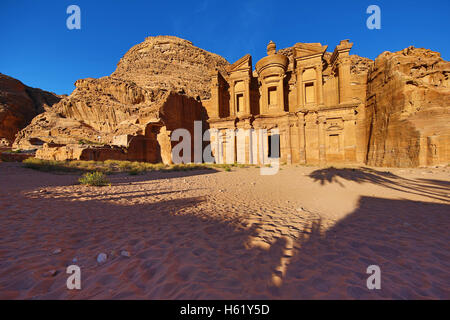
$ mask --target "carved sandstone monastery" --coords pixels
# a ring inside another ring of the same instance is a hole
[[[446,164],[450,163],[450,63],[442,59],[439,53],[424,49],[409,48],[395,53],[385,52],[374,61],[349,54],[353,44],[346,40],[341,41],[331,54],[321,43],[297,43],[293,47],[277,51],[273,41],[267,47],[267,56],[258,61],[253,71],[251,55],[246,55],[231,65],[223,58],[194,46],[188,41],[173,37],[150,37],[127,52],[112,75],[99,79],[86,79],[77,81],[75,91],[49,110],[33,119],[32,123],[17,135],[14,146],[18,148],[37,149],[36,157],[59,160],[72,159],[94,160],[117,159],[171,163],[172,149],[178,143],[170,141],[171,132],[178,128],[186,128],[192,135],[194,120],[202,121],[204,130],[212,128],[211,145],[216,162],[265,164],[273,156],[279,154],[281,162],[324,165],[337,163],[408,167]],[[270,141],[279,141],[279,150],[272,150]]]

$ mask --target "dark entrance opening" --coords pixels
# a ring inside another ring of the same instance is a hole
[[[271,158],[279,158],[280,156],[280,135],[278,134],[272,134],[268,136],[268,157]]]

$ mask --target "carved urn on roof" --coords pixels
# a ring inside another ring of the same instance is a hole
[[[268,55],[257,62],[255,67],[259,77],[264,77],[272,75],[283,75],[287,68],[289,63],[289,59],[285,55],[277,54],[276,51],[276,44],[272,41],[270,41],[267,47],[267,53]]]

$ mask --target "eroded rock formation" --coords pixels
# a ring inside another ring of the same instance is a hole
[[[149,37],[143,42],[131,48],[120,60],[115,71],[111,76],[119,79],[132,81],[140,87],[148,89],[165,90],[184,93],[191,97],[203,99],[211,97],[209,88],[210,80],[209,74],[211,70],[217,69],[222,70],[229,64],[223,57],[206,51],[197,47],[193,46],[192,42],[172,36],[159,36],[157,37]]]
[[[116,71],[110,76],[97,79],[90,78],[79,80],[75,83],[76,88],[71,95],[46,112],[34,118],[31,124],[17,135],[14,147],[25,149],[38,148],[37,156],[46,159],[83,159],[102,160],[106,158],[135,160],[156,162],[161,161],[170,162],[170,131],[179,128],[192,129],[194,120],[205,120],[207,116],[200,100],[209,96],[210,70],[222,69],[229,64],[224,58],[193,46],[191,42],[174,37],[159,36],[148,38],[142,43],[131,48],[120,61]],[[168,147],[164,150],[159,150],[157,139],[162,140],[161,144]]]
[[[369,132],[367,164],[377,166],[391,166],[410,167],[443,164],[448,164],[450,160],[450,62],[443,60],[438,52],[434,52],[430,50],[411,47],[395,53],[385,52],[378,56],[369,75],[367,94],[367,127]]]
[[[18,80],[0,73],[0,146],[8,146],[13,142],[18,131],[27,126],[34,117],[48,109],[60,100],[61,96],[40,89],[28,87]]]

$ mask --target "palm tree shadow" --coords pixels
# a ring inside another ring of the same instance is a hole
[[[287,274],[284,278],[280,297],[290,299],[294,297],[298,299],[448,299],[450,295],[448,284],[450,268],[450,233],[450,209],[449,205],[403,200],[394,200],[370,197],[362,197],[356,210],[322,234],[319,225],[315,227],[308,238],[301,238],[296,242],[297,252],[290,262]],[[365,284],[369,276],[366,272],[369,265],[378,265],[381,269],[381,290],[369,290]]]
[[[337,183],[344,188],[344,185],[338,180],[341,179],[358,183],[370,183],[398,191],[406,192],[442,201],[450,202],[450,183],[446,181],[421,179],[410,179],[404,178],[389,172],[375,170],[375,169],[365,167],[357,168],[342,168],[342,169],[331,167],[330,168],[320,169],[314,171],[308,176],[322,185],[329,183]]]
[[[37,208],[33,212],[18,210],[13,214],[0,214],[0,226],[2,253],[6,258],[0,266],[0,299],[3,292],[16,292],[19,286],[18,297],[28,292],[35,298],[100,299],[350,299],[395,299],[450,298],[448,279],[450,268],[449,205],[415,201],[362,197],[356,209],[326,231],[324,222],[318,218],[302,229],[292,244],[285,237],[280,237],[272,243],[261,246],[250,244],[251,239],[261,239],[258,230],[263,227],[259,222],[247,227],[243,217],[220,216],[204,198],[185,196],[181,194],[169,194],[166,200],[127,205],[107,200],[117,200],[113,194],[105,200],[89,197],[82,201],[67,194],[60,198],[32,198],[24,192],[18,202],[25,208]],[[418,181],[405,179],[370,169],[357,175],[358,181],[390,185],[398,183],[411,187],[415,184],[430,186],[427,191],[439,193],[441,189],[433,189],[435,181]],[[68,292],[65,285],[67,278],[63,268],[76,256],[83,271],[83,289],[78,293]],[[382,273],[382,290],[369,291],[366,286],[368,265],[379,265]],[[100,266],[95,261],[99,252],[108,252],[107,264]],[[51,280],[40,276],[50,268],[59,270]],[[49,248],[62,247],[62,254],[49,256]],[[132,253],[129,259],[113,253],[124,249]],[[36,266],[28,278],[24,266]],[[353,178],[352,173],[337,171],[342,177]],[[10,273],[14,268],[20,269],[22,273]],[[26,220],[26,229],[18,222]],[[338,176],[332,172],[332,178]]]

